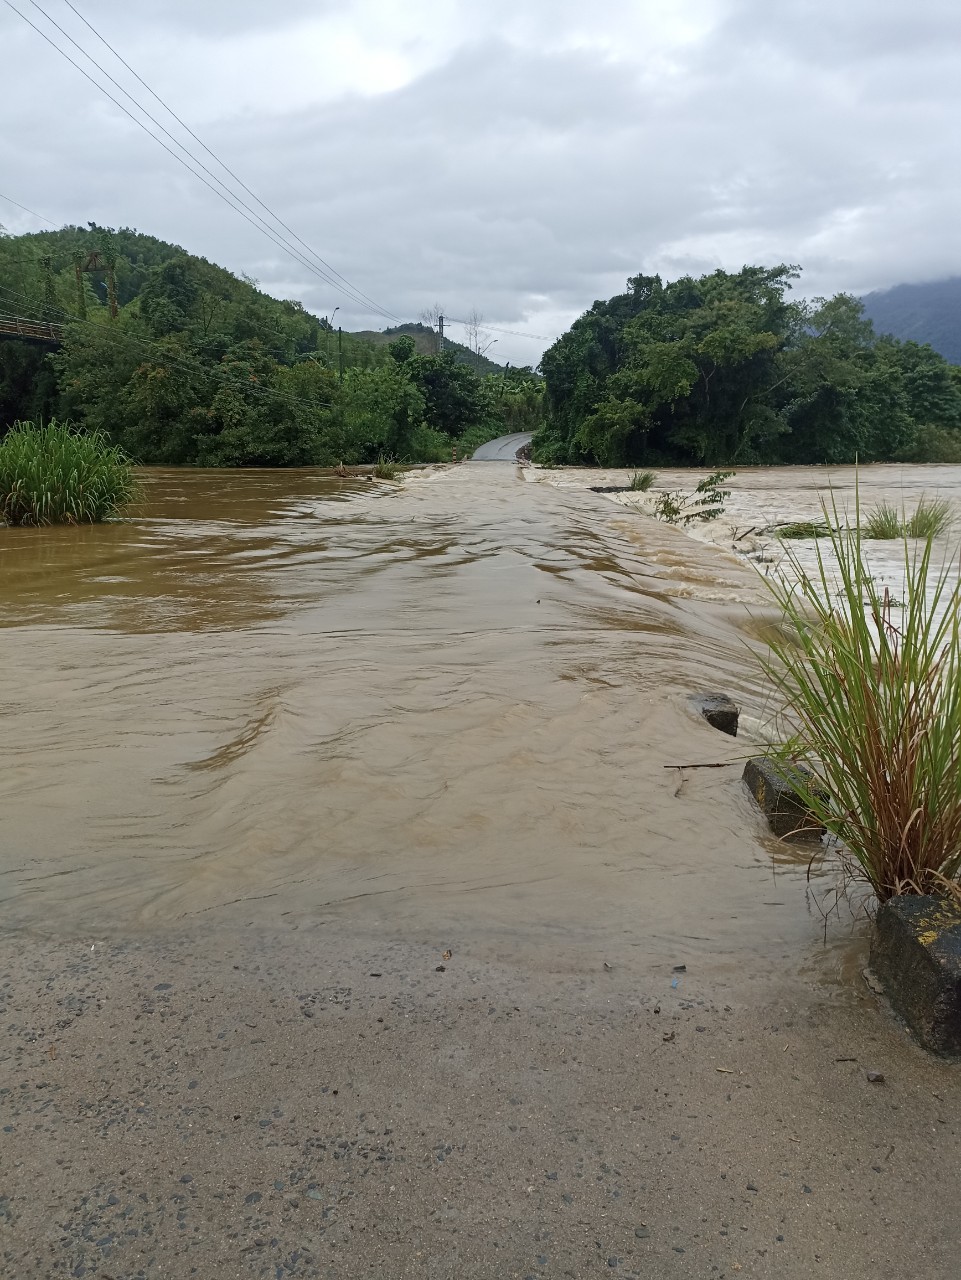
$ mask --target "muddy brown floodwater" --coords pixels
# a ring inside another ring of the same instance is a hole
[[[912,1259],[930,1275],[953,1275],[939,1200],[924,1188],[957,1142],[957,1078],[916,1050],[860,980],[866,925],[845,908],[824,919],[835,873],[808,867],[811,852],[770,839],[738,779],[751,742],[714,733],[688,702],[699,689],[727,691],[758,721],[766,699],[750,650],[768,610],[755,570],[666,526],[626,515],[599,496],[528,484],[513,466],[470,465],[411,474],[400,486],[310,472],[146,471],[144,505],[125,522],[84,529],[0,530],[2,1014],[0,1232],[4,1276],[385,1276],[680,1275],[875,1275],[888,1230],[912,1231]],[[894,1079],[885,1091],[862,1081],[879,1062]]]
[[[301,473],[150,472],[144,514],[128,522],[80,530],[7,531],[1,544],[4,736],[9,748],[0,790],[10,861],[2,867],[9,922],[95,937],[118,927],[246,918],[313,921],[360,908],[423,924],[440,913],[464,926],[514,930],[525,943],[562,934],[565,946],[615,944],[659,953],[683,942],[715,967],[790,945],[807,951],[813,928],[805,910],[784,912],[786,933],[770,926],[771,853],[732,769],[679,776],[665,764],[738,759],[745,747],[707,731],[687,704],[692,691],[723,688],[752,705],[757,681],[746,651],[744,602],[756,593],[750,576],[659,525],[646,556],[616,529],[616,515],[592,498],[531,491],[510,472],[475,466],[388,486]],[[685,558],[684,598],[656,565],[662,542]],[[803,878],[784,874],[802,895]]]

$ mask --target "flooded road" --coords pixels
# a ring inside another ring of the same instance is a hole
[[[0,1152],[1,1276],[344,1280],[368,1273],[405,1280],[594,1274],[877,1279],[898,1255],[908,1275],[957,1276],[953,1206],[961,1193],[957,1069],[921,1053],[859,977],[866,926],[846,909],[824,921],[834,873],[806,880],[811,849],[771,840],[739,780],[750,742],[717,734],[690,707],[694,690],[727,690],[756,721],[764,708],[748,640],[763,632],[765,603],[754,567],[595,495],[525,482],[519,467],[473,464],[410,474],[397,486],[310,472],[149,472],[144,508],[123,524],[80,530],[0,530],[0,718],[4,731],[0,832]]]
[[[484,934],[496,948],[625,948],[659,954],[682,945],[721,967],[819,948],[823,924],[805,897],[804,855],[768,839],[738,779],[747,744],[716,734],[690,709],[690,693],[719,688],[758,713],[759,683],[748,653],[749,607],[765,609],[752,571],[654,521],[627,537],[622,513],[594,494],[570,494],[524,483],[517,470],[470,465],[409,476],[401,486],[306,472],[148,471],[144,507],[128,522],[79,530],[0,530],[2,717],[4,731],[2,885],[7,923],[87,936],[181,922],[312,925],[354,913],[417,932],[437,924]],[[679,772],[666,765],[726,761],[733,767]]]

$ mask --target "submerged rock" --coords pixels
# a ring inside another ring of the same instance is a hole
[[[727,695],[720,693],[705,693],[696,696],[694,701],[705,720],[715,728],[729,736],[736,737],[738,731],[739,709],[736,703]]]

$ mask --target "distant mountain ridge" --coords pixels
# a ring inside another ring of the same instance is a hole
[[[408,322],[381,330],[368,330],[356,331],[353,336],[375,346],[384,346],[405,335],[413,339],[418,355],[434,355],[437,351],[438,334],[434,329],[420,322]],[[445,336],[444,348],[453,354],[458,363],[468,364],[479,376],[492,373],[503,373],[504,366]]]
[[[866,317],[871,320],[877,333],[891,335],[901,340],[929,344],[952,364],[961,365],[961,276],[927,283],[897,285],[886,290],[873,292],[863,297]]]

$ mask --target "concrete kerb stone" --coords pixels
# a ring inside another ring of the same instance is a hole
[[[890,899],[878,909],[870,956],[871,968],[895,1011],[901,1016],[924,1047],[942,1056],[961,1059],[961,905],[942,897],[905,895]]]
[[[743,772],[743,778],[775,834],[782,838],[795,837],[813,838],[823,834],[824,828],[791,783],[791,773],[799,780],[808,780],[812,775],[801,765],[786,773],[783,767],[767,757],[759,756],[748,759]]]

